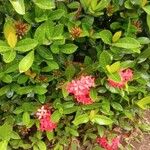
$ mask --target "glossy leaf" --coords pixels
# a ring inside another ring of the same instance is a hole
[[[11,48],[14,48],[16,46],[17,42],[17,38],[16,31],[13,21],[11,19],[7,19],[4,25],[4,34],[5,38],[7,41],[7,42]]]
[[[5,42],[1,40],[0,41],[0,53],[11,51],[12,49],[13,48],[9,47],[9,45]]]
[[[76,127],[77,126],[80,124],[87,123],[89,120],[89,116],[86,114],[81,114],[83,115],[76,116],[74,120],[73,119],[73,123]]]
[[[20,73],[26,72],[32,65],[34,60],[34,51],[29,52],[20,62],[19,65],[19,69]]]
[[[117,41],[118,42],[111,44],[114,46],[122,48],[131,49],[136,49],[141,47],[140,43],[135,39],[130,37],[124,37],[126,38],[122,38]]]
[[[112,33],[108,30],[102,30],[99,34],[99,35],[103,42],[107,44],[111,44],[112,37]]]
[[[78,47],[74,44],[64,44],[66,45],[62,45],[61,48],[61,52],[62,52],[66,54],[71,54],[75,52],[76,51]]]
[[[3,58],[4,62],[8,63],[12,62],[15,58],[16,56],[16,52],[12,50],[10,51],[9,51],[3,54]]]
[[[110,54],[106,51],[103,51],[100,55],[99,60],[100,66],[105,69],[105,67],[110,64],[111,64],[112,58]]]
[[[113,121],[109,118],[105,116],[101,115],[95,115],[93,119],[91,121],[94,123],[96,123],[100,125],[109,125],[113,123]]]
[[[25,38],[27,39],[24,39],[18,42],[15,48],[15,50],[22,52],[26,52],[33,49],[37,46],[38,42],[36,40],[29,38]]]
[[[25,14],[25,7],[24,0],[9,0],[11,3],[13,7],[18,14],[23,15]]]
[[[28,126],[30,122],[30,116],[28,112],[24,112],[23,115],[23,116],[22,120],[24,125]]]
[[[51,9],[55,8],[55,1],[53,0],[49,1],[51,0],[41,0],[43,1],[39,0],[33,0],[33,1],[39,8],[44,9]]]
[[[141,108],[144,109],[146,109],[146,105],[150,104],[150,96],[146,96],[148,97],[145,97],[137,102],[136,104]]]
[[[3,150],[7,150],[8,141],[6,140],[4,140],[0,142],[0,149]]]

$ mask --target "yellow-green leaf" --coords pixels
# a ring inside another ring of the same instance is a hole
[[[15,10],[18,14],[23,15],[25,14],[25,7],[24,0],[9,0]]]
[[[4,25],[4,34],[5,38],[7,41],[7,42],[11,48],[14,48],[16,46],[17,42],[17,38],[16,31],[14,25],[14,23],[9,19],[7,20],[6,21]]]
[[[117,72],[118,70],[119,72],[120,66],[121,65],[119,61],[114,63],[110,66],[111,65],[107,65],[106,67],[108,71],[108,72],[113,73]]]
[[[120,38],[122,34],[122,31],[119,31],[115,33],[112,38],[112,42],[117,42]]]
[[[146,96],[148,97],[145,97],[137,102],[136,104],[141,108],[144,109],[146,109],[146,105],[150,104],[150,96]]]
[[[29,52],[20,62],[19,65],[19,69],[20,73],[26,72],[32,65],[34,60],[34,51]]]

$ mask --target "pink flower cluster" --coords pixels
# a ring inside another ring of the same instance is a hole
[[[79,79],[74,80],[67,85],[67,91],[71,94],[73,94],[76,100],[81,103],[85,104],[89,104],[93,103],[92,99],[89,96],[90,88],[95,86],[95,82],[94,84],[95,78],[93,78],[90,76],[83,76]]]
[[[37,110],[36,115],[38,118],[40,122],[40,129],[38,130],[45,131],[54,131],[52,130],[56,128],[56,124],[51,121],[51,112],[49,108],[47,108],[49,107],[45,105],[43,106],[39,109]]]
[[[133,76],[133,71],[130,69],[123,69],[125,70],[120,70],[119,74],[121,78],[121,81],[119,82],[117,82],[111,79],[108,79],[108,84],[113,87],[116,88],[120,88],[120,89],[125,87],[125,85],[127,82],[132,80]]]
[[[97,138],[97,142],[100,146],[106,150],[118,150],[118,149],[120,142],[120,136],[113,138],[111,144],[109,144],[109,143],[107,139],[108,138],[103,137],[99,138]]]

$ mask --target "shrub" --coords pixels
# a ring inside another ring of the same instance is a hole
[[[149,1],[145,0],[80,0],[81,1],[73,0],[34,0],[30,1],[26,0],[0,0],[1,31],[0,50],[1,57],[0,68],[0,107],[1,118],[0,127],[0,149],[27,149],[42,150],[51,149],[58,150],[69,149],[73,150],[78,149],[90,149],[94,150],[103,148],[106,149],[117,150],[119,142],[121,148],[121,140],[126,140],[127,136],[131,134],[137,129],[148,131],[150,126],[142,121],[142,111],[147,108],[150,102],[150,72],[149,68],[150,60],[150,6]]]

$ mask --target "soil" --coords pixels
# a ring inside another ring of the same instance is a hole
[[[141,142],[133,141],[131,143],[133,146],[133,150],[150,150],[150,134],[146,133],[148,134],[144,134],[141,140],[139,141]],[[149,122],[150,125],[150,110],[148,111],[146,111],[145,115],[145,119]]]

